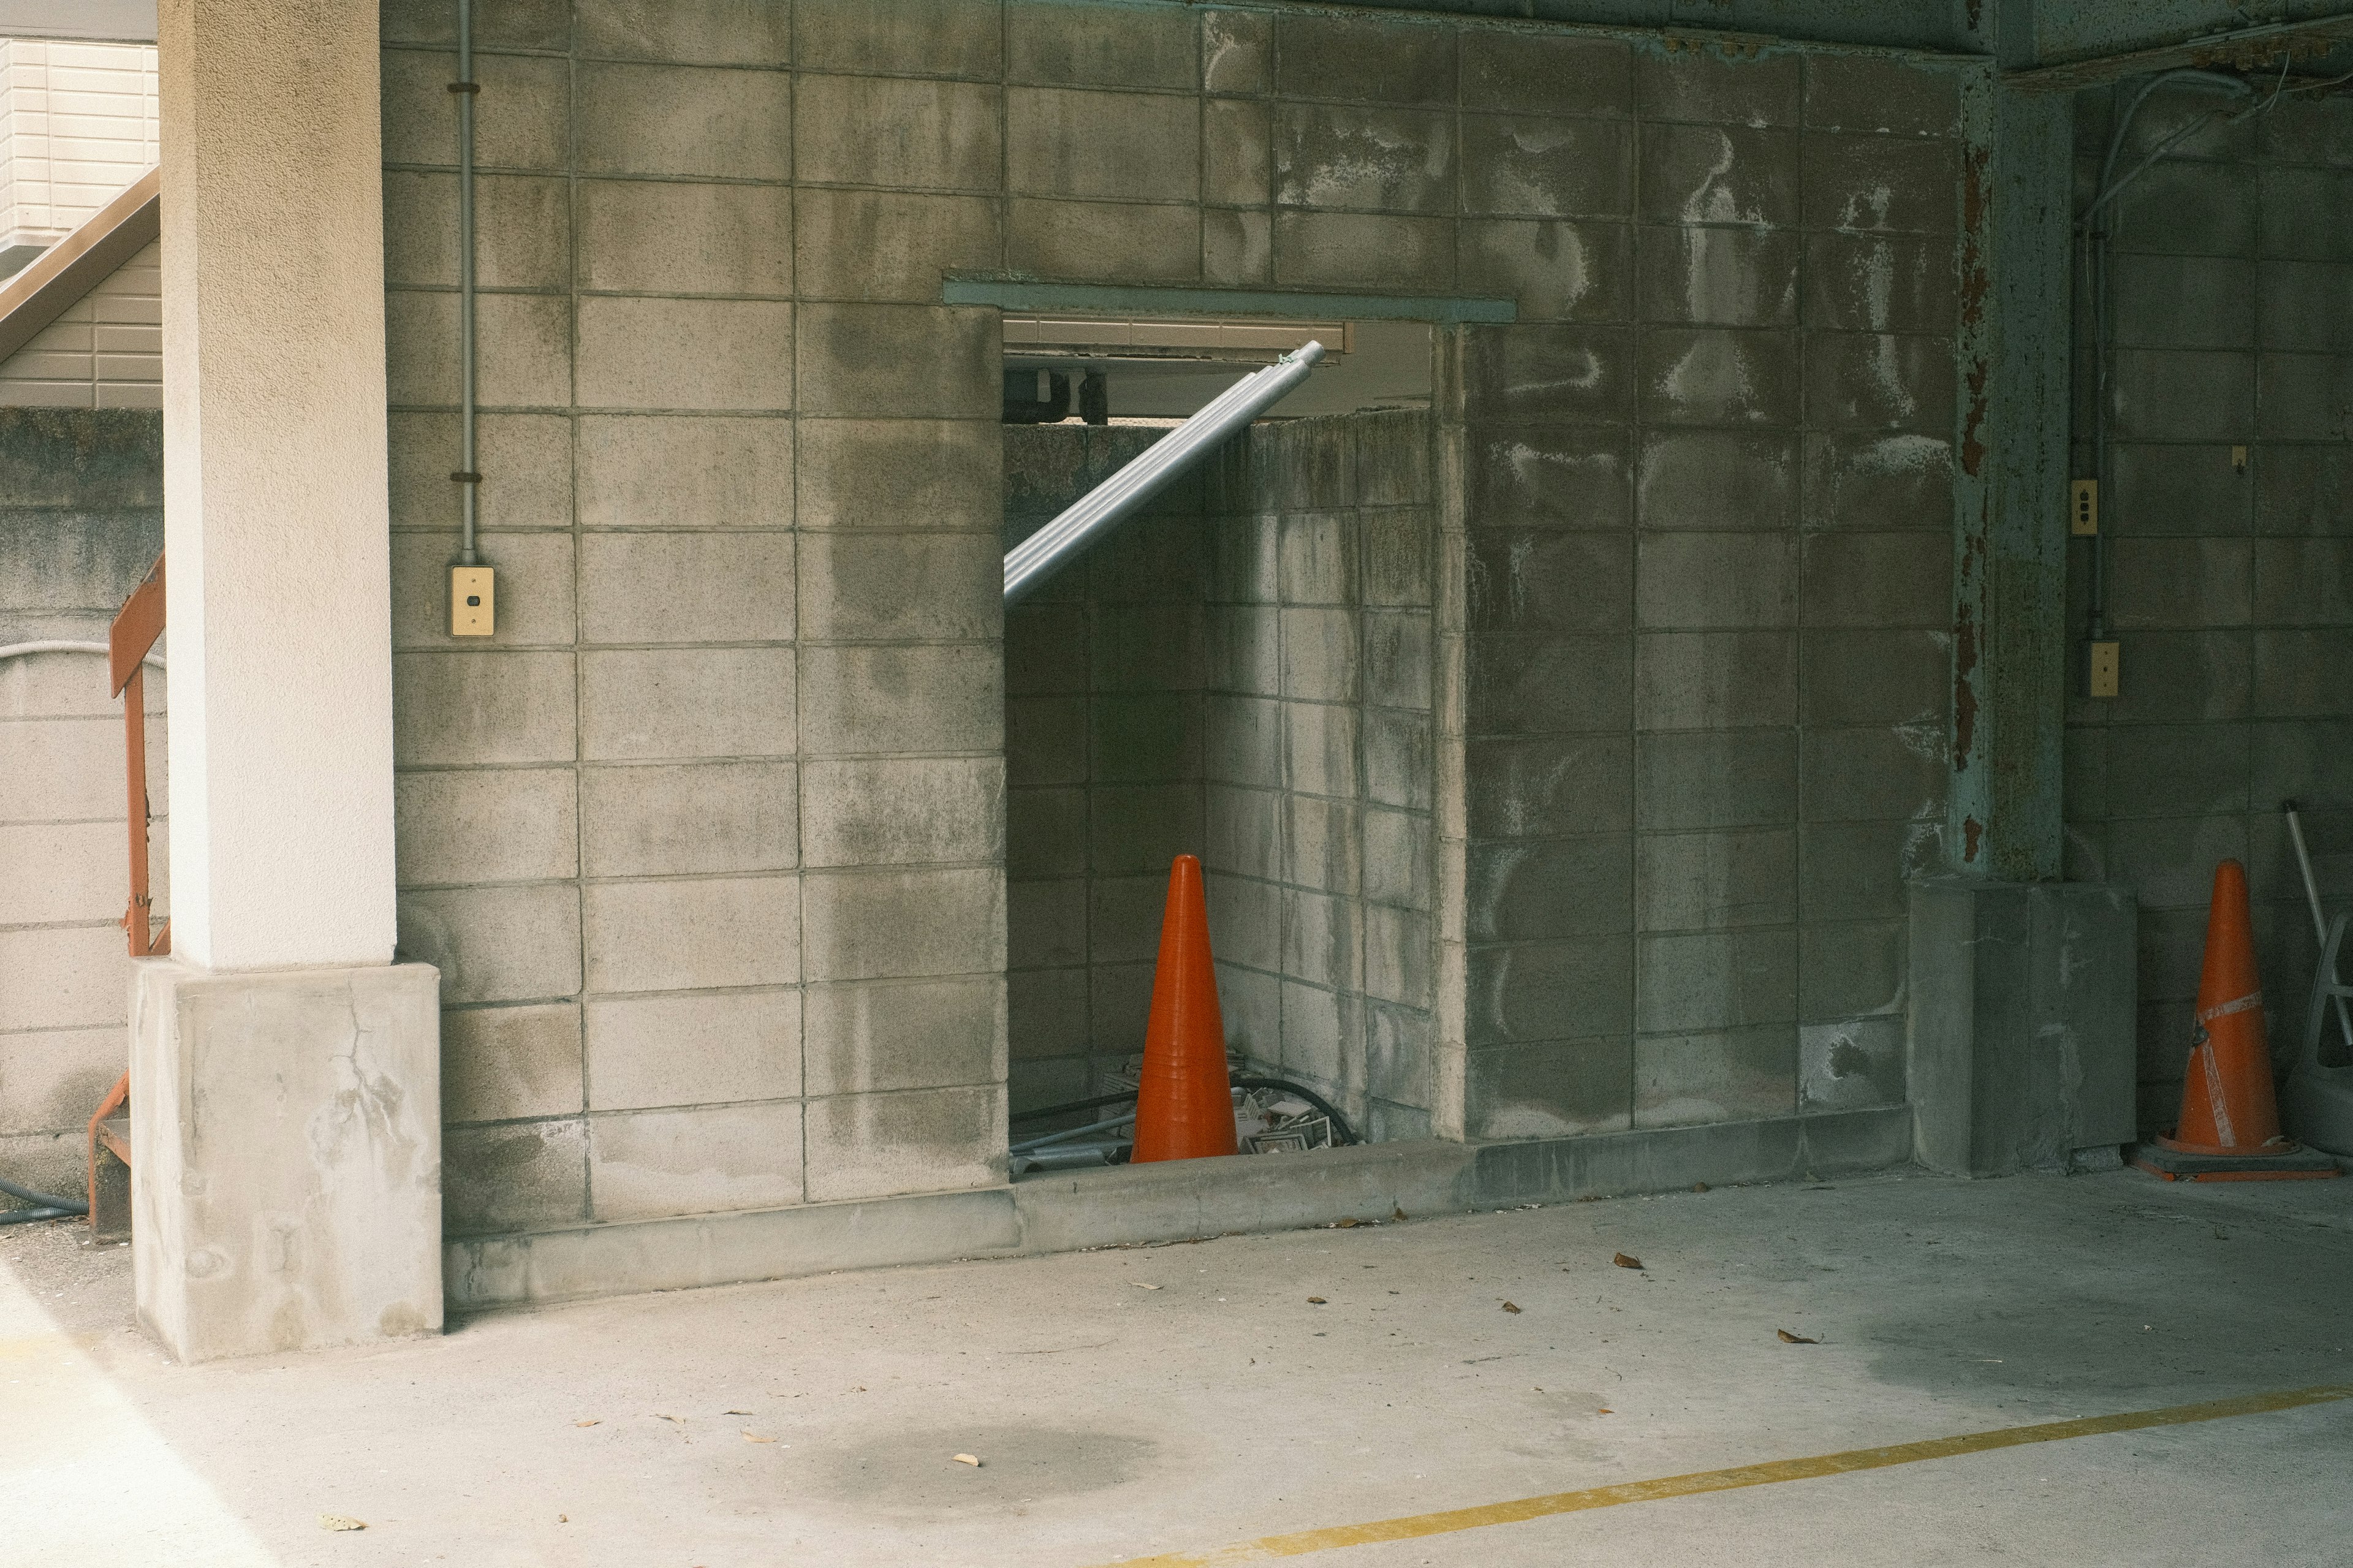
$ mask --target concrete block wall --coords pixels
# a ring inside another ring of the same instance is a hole
[[[1435,580],[1433,728],[1466,737],[1451,785],[1441,750],[1431,808],[1461,849],[1439,856],[1433,899],[1468,931],[1440,972],[1433,1127],[1517,1137],[1884,1100],[1900,988],[1900,874],[1935,856],[1948,567],[1952,220],[1959,185],[1949,79],[1836,52],[1725,53],[1469,19],[1072,0],[647,6],[627,0],[486,8],[480,19],[483,521],[502,618],[488,646],[450,641],[440,626],[456,518],[452,63],[446,6],[391,0],[383,78],[405,950],[445,969],[450,1228],[475,1234],[997,1182],[1007,1077],[999,347],[994,312],[938,305],[944,273],[1512,297],[1521,323],[1463,340],[1440,522],[1478,587]]]
[[[448,7],[387,5],[383,70],[403,952],[442,969],[448,1229],[459,1236],[983,1185],[1002,1182],[1006,1033],[997,335],[993,312],[937,307],[938,268],[876,261],[932,229],[926,195],[965,177],[964,134],[883,136],[843,96],[901,94],[911,116],[996,90],[855,74],[932,62],[867,33],[920,29],[915,14],[815,5],[778,6],[659,6],[587,0],[575,6],[485,6],[480,14],[483,553],[500,570],[500,630],[484,644],[446,636],[446,570],[456,546],[456,247]],[[861,245],[855,226],[889,219],[898,238]]]
[[[0,1174],[53,1192],[79,1193],[84,1179],[86,1121],[127,1065],[126,1000],[130,966],[121,926],[128,889],[121,707],[110,694],[107,658],[92,653],[54,652],[0,659]],[[0,646],[47,640],[102,641],[120,603],[142,579],[163,542],[160,415],[146,412],[0,408]],[[158,912],[168,912],[163,671],[146,672],[151,860]]]
[[[1739,60],[1688,50],[1637,57],[1623,72],[1583,72],[1567,118],[1519,132],[1502,188],[1573,205],[1585,286],[1561,321],[1467,329],[1453,341],[1448,461],[1465,475],[1461,818],[1446,828],[1463,900],[1463,1033],[1440,1065],[1471,1138],[1552,1136],[1763,1118],[1896,1103],[1904,1098],[1905,878],[1940,862],[1948,712],[1957,102],[1952,78],[1887,60],[1772,53]],[[1525,162],[1536,146],[1588,148],[1582,157]]]
[[[1228,1041],[1255,1066],[1322,1089],[1370,1141],[1429,1136],[1432,1129],[1436,944],[1432,598],[1438,555],[1430,415],[1398,410],[1259,424],[1218,473],[1209,601],[1206,785],[1208,889]]]
[[[1006,616],[1007,847],[1011,1106],[1018,1110],[1090,1096],[1142,1049],[1171,858],[1205,852],[1204,764],[1209,744],[1204,712],[1208,538],[1201,515],[1204,484],[1198,473],[1181,480]],[[1006,547],[1009,549],[1165,434],[1154,426],[1065,425],[1005,427]]]
[[[2277,1053],[2300,1044],[2316,946],[2279,803],[2298,799],[2326,899],[2341,908],[2353,880],[2353,487],[2347,444],[2353,378],[2353,105],[2327,95],[2289,96],[2274,110],[2234,126],[2199,129],[2120,200],[2112,264],[2112,477],[2101,512],[2109,544],[2109,617],[2123,657],[2120,700],[2070,699],[2065,761],[2068,877],[2130,884],[2139,892],[2140,1115],[2145,1131],[2169,1126],[2179,1112],[2215,861],[2234,857],[2249,866],[2267,1017]],[[2124,166],[2219,102],[2214,94],[2153,97],[2129,134]],[[2078,197],[2089,200],[2118,105],[2106,90],[2078,97]],[[2078,436],[2087,437],[2092,419],[2088,303],[2079,300]],[[2071,582],[2073,635],[2084,636],[2089,551],[2078,542]],[[2091,472],[2089,447],[2078,442],[2077,473]]]

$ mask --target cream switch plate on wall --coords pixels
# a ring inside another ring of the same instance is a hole
[[[451,635],[457,637],[489,637],[494,633],[494,574],[492,567],[478,566],[452,566],[451,571]]]
[[[2120,691],[2120,644],[2113,639],[2089,643],[2086,693],[2092,699],[2117,699]]]

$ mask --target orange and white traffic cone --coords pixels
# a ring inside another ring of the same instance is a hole
[[[2232,858],[2217,865],[2197,1007],[2196,1032],[2188,1062],[2181,1112],[2176,1128],[2135,1150],[2133,1163],[2168,1180],[2228,1181],[2326,1178],[2338,1174],[2335,1162],[2284,1137],[2280,1130],[2261,990],[2254,955],[2245,868]]]
[[[1138,1092],[1133,1163],[1238,1153],[1234,1112],[1199,862],[1193,855],[1181,855],[1172,864]]]

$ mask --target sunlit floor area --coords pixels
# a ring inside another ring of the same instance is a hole
[[[1705,1192],[1074,1255],[821,1277],[477,1319],[439,1338],[361,1352],[176,1367],[130,1322],[129,1249],[89,1250],[72,1226],[22,1226],[0,1243],[0,1559],[12,1563],[977,1564],[1215,1563],[1294,1555],[1341,1568],[1413,1563],[2338,1563],[2353,1549],[2353,1181],[2179,1187],[2134,1173],[1964,1184],[1916,1176]],[[2008,1433],[1989,1447],[1933,1440]]]

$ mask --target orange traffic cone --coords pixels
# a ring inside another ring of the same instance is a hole
[[[1192,855],[1180,855],[1172,865],[1139,1086],[1133,1163],[1235,1154],[1239,1151],[1199,861]]]
[[[2243,1180],[2315,1178],[2337,1175],[2334,1160],[2307,1151],[2281,1134],[2253,936],[2245,869],[2239,861],[2226,858],[2216,868],[2196,1016],[2196,1032],[2188,1064],[2182,1108],[2177,1127],[2136,1151],[2134,1163],[2170,1180]]]

